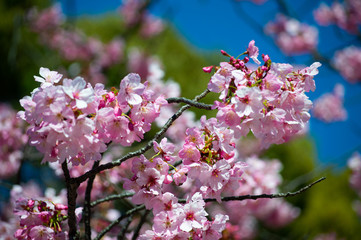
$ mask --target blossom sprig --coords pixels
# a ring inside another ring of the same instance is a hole
[[[44,77],[46,84],[42,83],[41,87],[34,90],[31,96],[24,97],[20,102],[26,111],[19,112],[19,116],[30,124],[28,131],[31,144],[44,154],[43,162],[64,162],[66,158],[74,165],[83,165],[87,162],[101,160],[101,153],[107,149],[107,144],[111,142],[119,143],[124,146],[129,146],[135,141],[140,141],[143,137],[145,132],[149,131],[151,124],[159,114],[161,106],[167,104],[166,100],[161,96],[155,98],[153,92],[141,83],[139,75],[135,74],[130,74],[121,81],[119,90],[114,89],[110,91],[105,90],[103,84],[96,84],[94,88],[81,77],[73,79],[63,79],[61,84],[53,85],[60,81],[61,76],[47,69],[42,68],[39,73]],[[34,78],[39,82],[40,77]],[[44,73],[53,73],[47,75]]]
[[[361,48],[356,46],[351,45],[343,49],[337,51],[334,55],[332,61],[333,66],[335,67],[346,81],[353,84],[361,82],[361,74],[358,70],[361,65]]]
[[[18,215],[20,219],[20,228],[16,231],[14,235],[16,239],[44,239],[67,238],[68,234],[67,229],[67,216],[66,211],[68,208],[66,205],[55,203],[49,200],[23,199],[18,199],[16,202],[14,211],[16,215]]]
[[[327,123],[339,121],[345,121],[347,118],[347,112],[344,106],[344,88],[341,84],[337,84],[334,88],[333,92],[324,94],[317,99],[315,101],[314,107],[312,111],[314,117],[318,119]]]
[[[222,62],[211,78],[207,88],[213,92],[220,93],[219,97],[220,101],[215,102],[214,107],[218,110],[217,119],[225,126],[233,130],[236,138],[247,135],[250,130],[257,138],[262,139],[262,143],[263,147],[267,147],[273,143],[279,144],[285,142],[292,136],[303,129],[310,117],[309,111],[312,107],[312,103],[304,93],[315,90],[315,83],[313,79],[318,72],[318,67],[322,65],[317,62],[306,68],[299,70],[288,64],[273,63],[268,55],[262,55],[264,65],[252,70],[252,68],[245,65],[248,61],[247,55],[243,60],[236,59],[227,54],[230,58],[230,62]],[[246,52],[250,58],[257,59],[258,53],[258,49],[252,40]]]
[[[204,210],[205,204],[201,194],[198,192],[189,197],[185,205],[177,203],[177,199],[172,194],[164,195],[159,199],[158,204],[159,207],[155,207],[153,211],[154,215],[154,223],[151,230],[148,230],[138,238],[141,239],[187,239],[191,238],[196,239],[219,239],[223,235],[221,234],[225,227],[226,221],[229,219],[227,215],[217,214],[214,219],[209,220],[205,217],[209,214]],[[164,206],[169,206],[165,208]]]

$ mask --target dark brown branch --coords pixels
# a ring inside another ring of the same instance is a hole
[[[266,198],[270,199],[275,198],[285,198],[295,196],[304,192],[311,188],[314,185],[326,179],[327,178],[323,177],[302,188],[295,192],[280,193],[272,194],[249,195],[236,196],[222,197],[221,200],[224,201],[241,201],[249,199],[255,200],[257,199]],[[120,223],[120,221],[127,217],[131,217],[135,213],[146,208],[143,204],[132,209],[121,215],[118,219],[114,221],[105,228],[95,239],[100,239],[116,225]],[[122,194],[109,196],[109,201],[118,199],[121,197],[123,198],[125,194],[122,197]],[[144,222],[146,217],[146,212],[143,216],[138,226],[139,230]],[[214,202],[218,200],[212,198],[207,198],[203,200],[206,202]],[[179,199],[177,203],[186,203],[186,199]],[[93,202],[95,205],[99,203]],[[103,198],[102,201],[106,201]],[[124,233],[123,234],[124,237]]]
[[[98,235],[94,240],[99,240],[108,232],[116,225],[120,223],[120,221],[127,217],[131,216],[135,213],[144,209],[145,209],[145,207],[144,205],[140,205],[140,206],[135,207],[132,209],[128,211],[124,214],[123,214],[117,219],[110,224],[104,229]]]
[[[182,97],[177,97],[173,98],[167,98],[168,103],[185,103],[197,108],[202,109],[208,110],[212,110],[212,105],[202,103],[198,102]]]
[[[145,222],[148,215],[151,211],[150,210],[146,210],[142,216],[140,221],[137,227],[134,232],[132,239],[132,240],[136,240],[138,236],[141,229],[141,228]]]
[[[285,198],[295,196],[304,192],[310,188],[314,185],[326,179],[324,176],[316,181],[302,188],[295,192],[280,193],[272,194],[249,195],[236,196],[222,197],[221,200],[224,201],[240,201],[250,199],[254,200],[264,198],[272,199],[273,198]],[[211,198],[207,198],[203,200],[206,202],[213,202],[217,201],[217,199]],[[186,199],[179,199],[178,202],[181,203],[186,203]]]
[[[191,105],[187,104],[180,108],[167,122],[155,135],[152,140],[149,141],[146,146],[134,152],[129,153],[122,157],[116,160],[99,166],[95,169],[90,170],[77,178],[71,179],[74,181],[79,184],[83,182],[89,178],[90,177],[104,170],[114,168],[112,167],[118,166],[123,162],[133,157],[139,156],[147,151],[153,147],[153,142],[155,141],[159,141],[161,137],[168,129],[172,124],[183,112],[191,107]],[[207,88],[204,92],[194,98],[193,101],[198,101],[205,96],[210,92]]]
[[[88,179],[85,195],[85,198],[83,212],[83,217],[85,229],[85,239],[90,240],[91,240],[91,224],[90,226],[91,218],[91,193],[93,185],[94,180],[96,175],[92,176]],[[99,166],[99,161],[95,161],[93,165],[92,169],[94,169]]]
[[[75,211],[76,207],[77,190],[79,186],[79,184],[73,181],[71,181],[72,179],[69,172],[67,164],[67,163],[66,159],[62,164],[62,169],[64,174],[66,185],[67,190],[68,208],[68,222],[69,230],[68,234],[70,240],[79,239],[79,236],[77,232],[77,224]]]
[[[128,217],[127,221],[124,225],[123,229],[122,230],[117,237],[118,240],[122,240],[125,239],[125,235],[129,227],[129,226],[133,219],[133,215],[132,215]]]
[[[129,197],[131,197],[135,194],[133,193],[129,193],[127,192],[125,193],[110,195],[104,198],[100,199],[97,200],[92,202],[90,205],[92,207],[93,207],[101,203],[114,200],[118,200],[123,199]]]

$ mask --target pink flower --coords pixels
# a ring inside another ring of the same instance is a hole
[[[313,111],[312,111],[315,117],[323,121],[328,123],[338,121],[342,121],[346,120],[347,116],[347,112],[343,105],[344,87],[339,84],[335,86],[334,91],[333,93],[326,93],[321,96],[321,97],[315,100]]]
[[[354,46],[350,46],[348,47],[343,49],[336,52],[333,58],[333,64],[335,67],[346,80],[351,83],[356,83],[361,81],[361,71],[359,71],[359,70],[361,66],[361,48]]]
[[[187,165],[188,165],[194,162],[198,162],[199,161],[201,156],[199,151],[194,143],[188,143],[182,146],[184,147],[179,151],[179,157],[183,159],[183,163]]]
[[[204,202],[200,193],[198,192],[193,195],[191,199],[188,203],[184,205],[182,215],[178,217],[182,223],[181,222],[180,228],[182,231],[189,232],[193,229],[201,229],[202,227],[201,222],[207,219],[206,218],[207,214],[204,209]]]
[[[249,57],[253,59],[254,62],[259,65],[260,64],[262,63],[257,59],[257,58],[259,54],[259,50],[258,47],[255,46],[255,42],[254,40],[250,41],[247,49],[247,50]]]
[[[58,83],[61,80],[62,76],[62,75],[55,71],[51,71],[47,68],[40,67],[39,73],[41,77],[35,76],[34,75],[35,81],[42,83],[41,84],[41,88],[44,88],[53,85],[54,83]]]
[[[315,85],[315,81],[314,83],[313,77],[319,73],[318,68],[319,66],[320,68],[321,64],[322,63],[316,62],[309,67],[307,67],[301,70],[300,73],[303,74],[304,78],[305,78],[304,83],[304,88],[306,92],[313,91],[315,91],[316,86]]]
[[[180,185],[184,183],[187,179],[187,175],[186,174],[188,173],[189,169],[184,167],[183,168],[176,170],[176,171],[173,176],[173,179],[176,185]]]
[[[173,232],[178,227],[177,223],[178,219],[177,221],[178,216],[172,212],[159,212],[154,218],[154,222],[153,227],[154,231],[158,233],[167,232]]]
[[[226,160],[219,160],[221,161],[217,161],[213,166],[206,165],[208,164],[203,164],[202,169],[201,175],[199,177],[203,184],[209,186],[215,191],[217,191],[223,188],[224,186],[228,181],[230,177],[230,166]]]
[[[262,97],[261,93],[258,88],[254,87],[252,88],[245,87],[238,89],[236,93],[238,97],[233,100],[235,104],[235,110],[237,114],[241,117],[248,116],[257,116],[260,112],[260,110],[264,107],[262,103]]]
[[[202,228],[206,229],[203,231],[202,238],[205,240],[217,240],[221,238],[222,236],[222,232],[226,227],[226,223],[229,219],[230,218],[226,215],[221,214],[217,214],[212,222],[208,221],[204,222],[204,227]]]
[[[75,106],[80,109],[83,109],[87,107],[90,102],[94,101],[94,97],[95,98],[93,89],[88,87],[86,89],[86,83],[84,79],[80,77],[76,77],[74,80],[66,79],[64,80],[64,84],[63,89],[64,91],[70,98],[75,100]]]
[[[273,35],[278,46],[288,55],[300,54],[307,53],[315,49],[318,42],[318,33],[317,29],[306,24],[302,23],[295,19],[289,18],[283,15],[278,15],[274,23],[268,23],[265,28],[265,32],[270,35]]]
[[[126,102],[127,103],[132,105],[136,105],[141,103],[142,101],[142,95],[144,91],[145,87],[142,83],[140,83],[141,80],[139,75],[137,74],[131,73],[122,79],[120,86],[119,92],[117,97],[119,102],[122,103]]]

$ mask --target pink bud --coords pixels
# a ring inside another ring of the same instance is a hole
[[[266,62],[271,58],[267,55],[262,54],[263,61]]]
[[[67,210],[68,208],[68,206],[61,204],[55,204],[55,209],[58,210]]]
[[[166,179],[162,182],[165,184],[169,184],[173,182],[173,180],[172,176],[168,175],[164,178]]]
[[[226,52],[223,50],[221,50],[221,54],[225,56],[230,57],[230,55]]]
[[[31,210],[33,208],[35,204],[35,201],[31,199],[29,199],[27,205]]]
[[[107,103],[113,102],[115,99],[115,94],[112,92],[108,92],[107,95]]]
[[[204,72],[209,73],[212,71],[213,67],[214,66],[206,66],[208,67],[204,67],[202,68]]]

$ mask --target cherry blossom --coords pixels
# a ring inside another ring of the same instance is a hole
[[[328,123],[338,121],[342,121],[346,120],[347,116],[347,113],[343,105],[344,89],[343,85],[337,84],[334,88],[334,89],[333,93],[326,93],[322,95],[322,96],[315,100],[314,107],[312,112],[313,112],[314,117]]]

